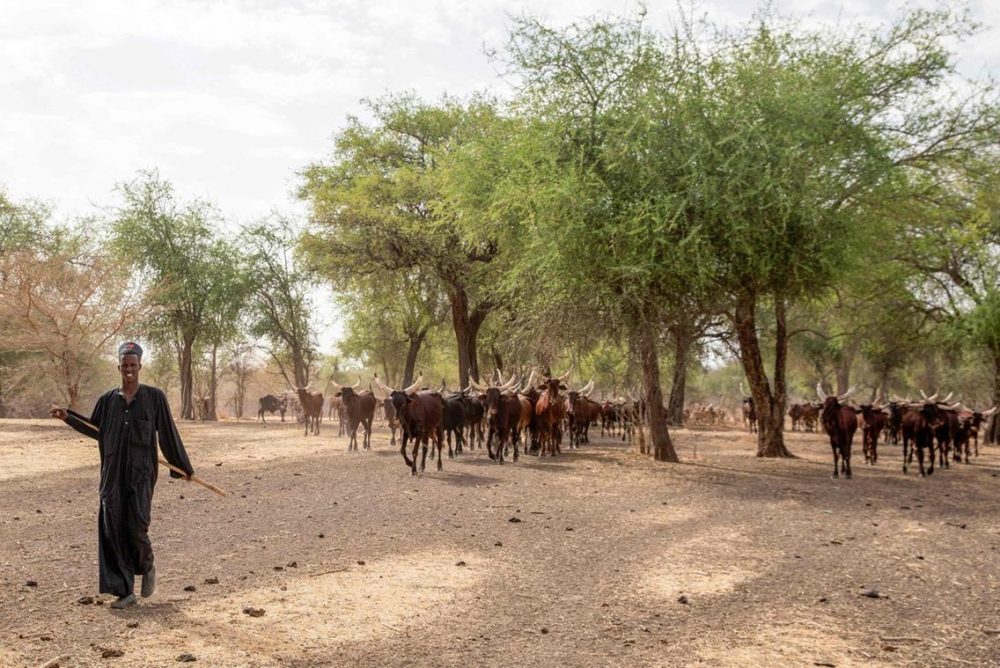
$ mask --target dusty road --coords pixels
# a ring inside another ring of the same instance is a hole
[[[882,447],[879,467],[867,467],[855,456],[855,479],[831,481],[829,449],[818,435],[789,435],[795,461],[764,461],[754,458],[751,437],[741,432],[675,431],[683,465],[657,465],[608,439],[558,457],[496,466],[479,451],[412,479],[384,430],[375,434],[373,452],[352,454],[326,422],[321,437],[304,437],[297,426],[245,423],[179,425],[198,474],[231,491],[225,499],[160,472],[151,530],[159,573],[157,594],[130,611],[112,611],[96,590],[97,452],[86,441],[55,421],[6,420],[0,431],[0,666],[35,666],[64,655],[61,666],[171,666],[186,653],[205,666],[707,666],[1000,665],[1000,448],[987,448],[972,465],[955,465],[926,479],[900,473],[898,448]]]

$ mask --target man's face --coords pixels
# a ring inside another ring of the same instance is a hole
[[[137,355],[133,354],[126,354],[121,357],[118,368],[121,374],[123,381],[127,383],[137,382],[140,369],[142,368]]]

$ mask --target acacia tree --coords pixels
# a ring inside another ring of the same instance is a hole
[[[308,385],[317,354],[312,316],[313,307],[308,292],[312,284],[309,274],[296,257],[295,250],[299,236],[287,219],[275,218],[247,228],[241,236],[241,245],[247,254],[247,272],[251,297],[249,308],[249,332],[263,341],[262,349],[274,361],[287,384],[292,387],[304,387]]]
[[[436,105],[424,104],[408,94],[367,103],[374,121],[370,126],[353,117],[337,137],[332,157],[328,162],[312,164],[305,169],[299,194],[311,207],[311,229],[303,236],[302,247],[311,267],[337,290],[349,291],[355,279],[372,280],[391,274],[404,279],[416,272],[435,281],[448,299],[457,348],[460,383],[467,386],[469,377],[479,379],[477,341],[479,330],[496,303],[485,290],[498,250],[493,240],[460,235],[456,225],[459,213],[442,201],[439,165],[446,155],[488,127],[494,114],[491,104],[477,100],[466,105],[447,99]]]
[[[4,324],[3,336],[0,340],[0,352],[37,354],[70,408],[79,409],[82,384],[112,348],[114,339],[126,333],[133,333],[136,320],[142,320],[147,312],[143,295],[138,291],[124,267],[88,248],[82,235],[71,235],[64,231],[55,231],[62,239],[46,248],[25,248],[5,254],[0,260],[0,271],[4,276],[4,285],[0,293],[0,319]]]
[[[670,85],[683,63],[667,59],[659,41],[644,29],[640,20],[615,22],[591,21],[556,31],[532,19],[517,20],[505,56],[512,74],[522,82],[514,104],[514,118],[486,144],[468,149],[454,167],[456,200],[463,202],[463,222],[471,231],[485,227],[498,236],[509,255],[508,290],[525,298],[528,309],[552,312],[582,309],[612,331],[622,327],[639,361],[652,448],[657,461],[678,461],[667,426],[661,388],[658,345],[665,311],[676,296],[692,291],[699,282],[699,266],[688,254],[697,256],[699,240],[676,214],[675,193],[662,185],[671,181],[678,157],[673,146],[677,128],[670,117],[677,102]]]
[[[419,273],[405,276],[380,276],[354,280],[350,291],[340,295],[338,300],[342,308],[348,315],[348,337],[344,351],[351,355],[363,356],[381,364],[386,382],[391,384],[396,377],[398,350],[405,350],[405,356],[402,360],[402,378],[399,385],[404,387],[412,384],[418,356],[431,330],[447,316],[447,304],[434,282],[420,278]]]
[[[12,253],[26,249],[35,248],[46,230],[49,213],[48,208],[39,203],[30,201],[20,202],[12,200],[2,188],[0,188],[0,291],[6,290],[7,276],[3,267]],[[0,418],[6,417],[9,394],[15,384],[12,371],[15,364],[25,355],[24,351],[14,351],[0,350]],[[10,324],[6,319],[0,319],[0,340],[6,340]]]
[[[906,232],[901,259],[919,272],[922,280],[916,286],[918,296],[922,297],[928,311],[942,313],[962,334],[967,342],[983,355],[993,387],[993,403],[1000,406],[1000,194],[1000,159],[995,152],[947,172],[947,177],[926,185],[926,195],[906,218]],[[993,420],[987,435],[988,442],[997,440],[997,421]]]
[[[173,346],[178,356],[181,394],[181,418],[195,419],[193,399],[193,353],[196,343],[211,327],[214,315],[212,306],[218,304],[218,280],[221,275],[226,283],[229,269],[223,262],[222,244],[213,237],[213,225],[218,224],[218,214],[209,204],[199,201],[181,203],[176,200],[173,187],[155,171],[142,172],[132,181],[120,184],[116,188],[122,200],[112,223],[114,246],[119,257],[139,271],[148,289],[155,286],[154,303],[158,308],[157,317],[146,324],[155,339]]]
[[[687,216],[703,228],[710,250],[713,283],[729,300],[740,356],[758,411],[758,456],[789,456],[783,441],[789,306],[831,287],[847,269],[876,202],[913,196],[904,177],[909,170],[930,170],[993,142],[997,111],[982,86],[957,102],[951,94],[949,39],[967,36],[970,26],[966,19],[946,12],[913,11],[887,28],[845,35],[781,27],[766,17],[748,33],[729,36],[707,49],[692,34],[674,44],[695,64],[680,81],[686,103],[682,117]],[[766,307],[774,314],[773,369],[768,378],[758,312]]]

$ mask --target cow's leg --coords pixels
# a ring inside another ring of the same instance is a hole
[[[845,478],[850,479],[852,478],[851,463],[850,461],[851,457],[851,443],[849,440],[844,446],[841,453],[844,470]]]
[[[402,455],[407,466],[412,468],[415,475],[415,470],[414,461],[409,458],[406,447],[407,445],[407,435],[405,429],[401,434],[400,441],[401,445],[400,449],[401,455]]]
[[[436,433],[437,455],[437,471],[443,471],[442,459],[443,439],[443,435],[441,429],[439,428]],[[458,437],[456,435],[456,442]],[[450,442],[449,447],[450,449]]]
[[[453,449],[452,444],[452,435],[455,430],[448,430],[445,437],[446,437],[448,448],[448,455],[449,459],[453,459],[454,457]],[[457,436],[456,438],[456,444],[457,442]]]
[[[872,465],[877,464],[877,451],[878,433],[876,432],[873,436],[871,445]]]
[[[417,462],[418,454],[420,446],[420,437],[417,435],[413,435],[413,443],[412,458],[413,464],[411,474],[413,475],[417,475]]]
[[[428,442],[429,436],[425,428],[424,432],[423,437],[419,440],[422,447],[422,456],[420,468],[421,472],[425,471],[425,467],[428,450]],[[414,456],[416,459],[416,449]]]
[[[832,478],[839,478],[839,451],[836,444],[831,440],[831,445],[833,456],[833,469]]]

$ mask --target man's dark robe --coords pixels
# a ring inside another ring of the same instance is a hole
[[[151,501],[158,470],[157,440],[166,460],[190,475],[193,471],[171,415],[164,392],[154,387],[140,385],[131,403],[127,404],[124,396],[118,388],[103,394],[98,400],[90,418],[68,409],[66,422],[77,431],[98,441],[101,463],[99,530],[99,558],[100,592],[123,596],[133,593],[135,574],[145,574],[153,563],[152,547],[147,533],[150,522]],[[171,477],[180,478],[179,474],[171,471]]]

